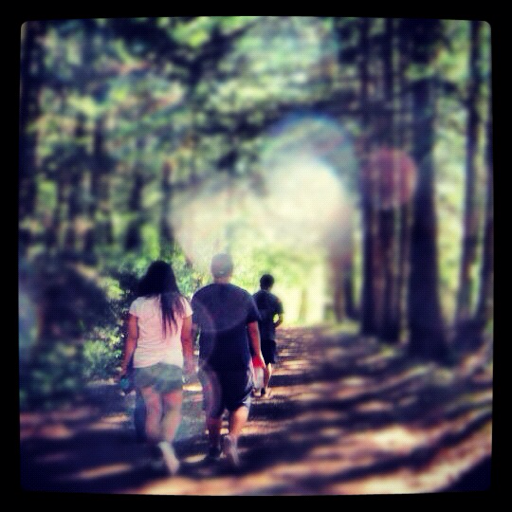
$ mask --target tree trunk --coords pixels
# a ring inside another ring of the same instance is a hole
[[[93,135],[93,150],[91,170],[90,194],[91,198],[88,210],[88,215],[91,226],[87,232],[84,247],[84,252],[89,255],[93,254],[96,246],[105,244],[109,245],[114,242],[110,206],[110,192],[109,169],[110,164],[107,156],[105,152],[104,141],[104,119],[100,117],[96,122]]]
[[[38,42],[38,38],[43,34],[44,28],[40,21],[28,21],[23,25],[20,67],[21,86],[20,95],[19,138],[18,205],[19,220],[21,221],[34,214],[37,194],[35,176],[37,164],[36,156],[37,138],[37,131],[32,129],[32,124],[38,117],[40,113],[39,102],[39,95],[42,84],[42,75],[44,71],[43,50]],[[22,254],[31,242],[30,232],[28,228],[20,226],[20,250]]]
[[[76,257],[78,248],[78,238],[76,230],[76,223],[79,216],[83,213],[82,202],[83,193],[81,184],[83,177],[85,153],[85,149],[81,146],[82,142],[77,142],[77,146],[73,148],[73,155],[66,164],[67,182],[68,186],[67,203],[67,225],[64,238],[64,253],[68,256]],[[76,141],[82,141],[85,134],[85,130],[84,126],[85,120],[82,115],[77,115],[76,124],[74,135]]]
[[[339,323],[345,319],[345,313],[346,307],[345,300],[344,277],[343,261],[342,258],[330,257],[331,283],[332,309],[335,321]]]
[[[34,178],[36,167],[36,155],[37,137],[36,132],[29,130],[31,124],[36,120],[40,113],[38,97],[42,83],[42,76],[44,68],[43,59],[43,50],[37,40],[42,34],[44,30],[40,22],[34,21],[25,22],[22,34],[22,51],[20,64],[21,82],[19,130],[20,141],[19,150],[20,159],[19,180],[20,202],[20,218],[22,219],[34,212],[36,195],[36,188]]]
[[[437,234],[434,199],[434,172],[432,159],[433,145],[434,100],[433,96],[432,82],[427,78],[416,81],[413,85],[414,127],[414,158],[418,166],[419,175],[414,202],[414,215],[411,233],[411,270],[409,284],[408,307],[408,323],[410,339],[410,354],[416,356],[441,360],[447,355],[445,334],[438,293],[438,267],[436,246]]]
[[[493,189],[493,162],[492,139],[492,95],[489,85],[489,110],[487,122],[486,147],[486,153],[485,157],[487,170],[487,177],[485,217],[482,258],[480,272],[480,286],[476,310],[473,318],[458,322],[453,345],[456,350],[463,353],[473,351],[479,348],[484,341],[484,330],[493,317],[493,296],[494,254]]]
[[[396,311],[398,327],[400,332],[407,326],[407,291],[410,274],[410,259],[411,231],[413,212],[412,204],[409,202],[401,206],[399,226],[399,239],[397,272],[396,276],[397,304],[397,311]]]
[[[379,338],[388,342],[395,342],[399,340],[400,328],[398,318],[398,295],[399,291],[396,280],[397,266],[398,261],[396,256],[398,249],[397,228],[398,216],[400,211],[394,197],[390,197],[392,206],[393,207],[379,211],[378,224],[380,252],[382,256],[383,288],[382,307],[381,317],[378,322]],[[395,141],[394,86],[394,66],[393,62],[394,36],[394,21],[391,17],[385,20],[385,32],[382,57],[383,63],[383,78],[384,100],[383,119],[381,123],[382,131],[380,138],[382,144],[388,147],[394,147]],[[400,176],[395,175],[401,171],[393,167],[392,176],[379,175],[379,180],[387,180],[391,179],[392,183],[398,183]],[[397,196],[399,191],[393,188],[392,195]]]
[[[375,262],[375,234],[376,224],[374,202],[374,177],[370,175],[363,179],[361,187],[363,219],[363,278],[361,302],[361,334],[366,335],[372,335],[376,334],[375,276],[374,272]],[[360,152],[361,168],[364,172],[366,161],[370,148],[367,132],[369,124],[368,99],[369,78],[368,73],[369,47],[369,22],[368,18],[361,18],[360,23],[360,40],[361,56],[359,66],[359,77],[361,86],[360,93],[360,100],[362,112],[362,123],[363,135]]]
[[[475,286],[472,276],[472,269],[476,263],[479,225],[479,213],[475,203],[476,164],[476,159],[478,152],[478,138],[479,122],[478,105],[481,84],[480,61],[480,47],[479,34],[481,25],[479,21],[471,20],[471,29],[470,74],[469,92],[467,101],[468,109],[466,147],[466,178],[465,205],[462,248],[456,315],[456,323],[463,322],[471,317],[473,290]]]
[[[492,145],[493,141],[492,134],[492,98],[491,87],[489,84],[489,111],[487,123],[486,146],[487,185],[486,214],[484,233],[484,240],[481,271],[480,278],[480,286],[479,297],[475,316],[480,325],[483,327],[493,318],[493,285],[494,263],[494,231],[493,212],[494,208],[493,197],[493,149]]]
[[[344,297],[345,303],[345,310],[347,317],[353,320],[357,320],[359,317],[359,312],[354,299],[353,265],[352,260],[352,253],[350,259],[345,266],[345,270],[343,278]]]
[[[167,162],[163,164],[162,171],[162,177],[161,184],[163,197],[162,201],[160,225],[160,243],[164,252],[167,252],[171,249],[174,242],[174,237],[172,227],[170,220],[171,212],[172,190],[172,165]]]
[[[301,289],[300,303],[298,317],[299,321],[303,323],[307,323],[308,313],[308,293],[306,288]]]
[[[142,205],[142,192],[145,181],[140,167],[140,163],[138,161],[135,165],[135,174],[131,194],[128,203],[128,208],[133,219],[129,224],[126,234],[124,247],[128,251],[134,251],[139,250],[142,244],[142,237],[141,233],[142,221],[141,217]],[[141,139],[137,141],[137,147],[139,151],[144,147],[144,141]]]
[[[398,308],[398,301],[395,276],[397,262],[395,256],[397,248],[395,226],[397,213],[394,208],[387,210],[381,211],[379,215],[379,220],[380,242],[383,258],[384,283],[383,296],[383,304],[382,317],[379,323],[379,337],[383,340],[392,343],[398,341],[400,332],[397,314]]]
[[[139,170],[135,177],[131,195],[129,202],[129,209],[134,218],[129,224],[125,238],[125,249],[128,251],[134,251],[139,250],[142,244],[142,237],[141,232],[142,222],[140,217],[141,213],[142,188],[144,184],[144,180]]]

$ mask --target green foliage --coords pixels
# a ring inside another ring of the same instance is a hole
[[[39,347],[33,353],[30,362],[20,362],[20,374],[19,391],[20,409],[49,408],[75,401],[83,390],[86,382],[83,371],[83,363],[80,348],[65,342],[58,342],[50,345]]]
[[[36,310],[50,294],[54,314],[50,315],[48,348],[31,363],[35,375],[19,384],[24,403],[82,385],[50,365],[65,366],[66,357],[84,380],[111,376],[118,362],[123,341],[123,323],[138,281],[151,261],[162,258],[173,265],[181,291],[188,297],[210,280],[208,265],[213,247],[207,247],[199,259],[186,252],[177,233],[173,244],[160,239],[159,223],[164,211],[173,228],[180,205],[198,196],[203,182],[222,184],[236,177],[243,183],[241,196],[265,196],[265,179],[275,184],[266,151],[270,148],[287,158],[296,156],[305,148],[319,150],[322,162],[340,179],[358,209],[359,175],[354,146],[372,131],[360,123],[360,64],[369,64],[369,118],[373,120],[374,110],[392,108],[398,124],[408,117],[408,95],[397,96],[392,105],[379,105],[384,76],[382,54],[386,23],[384,19],[368,19],[369,53],[361,57],[361,18],[333,17],[194,16],[190,17],[66,20],[42,21],[34,47],[29,49],[33,71],[22,77],[22,85],[32,89],[30,111],[35,113],[25,135],[36,138],[34,180],[37,210],[19,223],[31,236],[26,262],[29,276],[23,283],[20,342],[24,354],[37,344]],[[394,19],[395,85],[429,75],[436,77],[437,95],[435,162],[440,294],[445,315],[451,318],[457,286],[464,186],[466,101],[468,86],[469,23],[463,20]],[[236,262],[235,283],[254,291],[262,273],[271,272],[290,298],[319,279],[317,270],[325,267],[325,246],[310,243],[306,249],[264,239],[265,223],[257,233],[257,215],[246,204],[234,201],[238,219],[226,228],[221,242],[232,252]],[[484,24],[482,31],[482,103],[490,93],[490,27]],[[94,241],[89,260],[83,255],[87,230],[101,223],[112,225],[113,239],[99,237]],[[311,120],[276,136],[275,128],[294,115],[308,114]],[[362,234],[359,222],[355,229],[354,269],[362,268]],[[164,204],[162,173],[164,164],[171,164],[169,204]],[[343,128],[344,144],[330,144],[333,123]],[[129,228],[141,243],[127,251],[125,241]],[[223,203],[200,203],[212,219]],[[44,242],[49,231],[56,234],[56,245],[49,250]],[[364,277],[358,271],[354,277],[357,297]],[[477,191],[484,191],[485,176],[480,171]],[[290,211],[299,211],[302,205],[290,198]],[[211,235],[207,229],[196,235],[197,243]],[[405,122],[402,133],[407,147],[408,126]],[[75,238],[65,247],[67,229]],[[77,347],[71,356],[62,347]],[[138,193],[137,209],[130,206]],[[313,300],[320,300],[320,287]],[[485,120],[485,102],[480,110]],[[284,219],[285,229],[293,221]]]
[[[115,374],[122,355],[122,340],[116,337],[111,334],[112,340],[101,339],[93,341],[85,341],[83,348],[83,377],[89,381],[96,379],[106,379],[111,377]]]

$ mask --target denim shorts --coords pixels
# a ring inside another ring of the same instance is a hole
[[[251,369],[236,371],[228,371],[218,372],[212,369],[207,366],[203,366],[198,372],[198,376],[203,388],[203,407],[206,413],[209,418],[220,418],[226,409],[231,412],[242,406],[250,408],[251,402],[251,392],[253,388],[252,373]]]
[[[183,388],[183,371],[181,367],[174,365],[163,363],[158,363],[148,367],[134,368],[134,381],[137,388],[153,387],[158,393],[167,393],[180,390]]]

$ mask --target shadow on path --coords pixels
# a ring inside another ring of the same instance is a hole
[[[27,413],[21,415],[20,430],[21,486],[26,490],[97,493],[178,494],[375,494],[478,490],[489,489],[490,482],[492,407],[492,365],[484,350],[465,359],[451,369],[409,360],[401,348],[380,345],[373,341],[323,328],[310,329],[282,329],[279,337],[280,357],[272,382],[272,398],[255,398],[247,430],[240,442],[241,466],[235,475],[222,460],[214,465],[206,465],[203,460],[206,448],[200,389],[196,382],[186,387],[182,425],[175,448],[183,462],[179,476],[169,479],[161,467],[152,466],[148,446],[136,441],[131,417],[133,397],[124,397],[113,383],[97,383],[91,386],[86,400],[70,409],[45,414]]]

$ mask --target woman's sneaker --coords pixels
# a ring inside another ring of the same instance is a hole
[[[163,441],[157,444],[162,453],[165,464],[170,475],[175,475],[178,471],[180,466],[180,462],[176,456],[173,447],[167,442]]]
[[[238,467],[240,463],[239,458],[236,441],[232,436],[228,434],[223,439],[223,452],[232,467]]]

